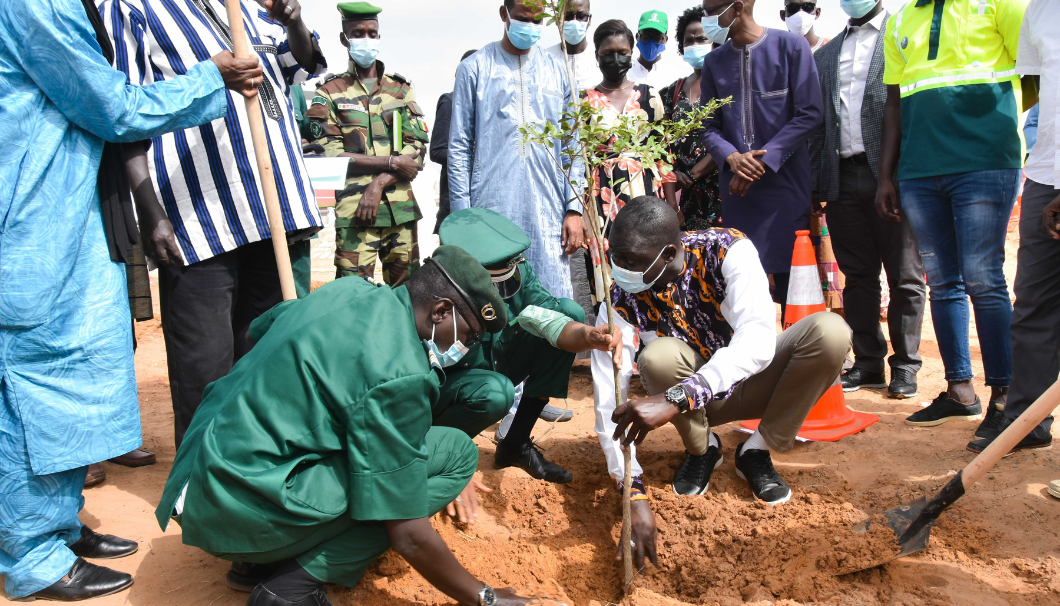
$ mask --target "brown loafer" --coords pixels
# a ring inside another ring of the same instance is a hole
[[[143,449],[136,449],[130,452],[111,459],[109,461],[119,465],[132,468],[152,465],[156,463],[156,457],[154,453]]]
[[[89,465],[84,487],[89,487],[97,485],[105,481],[106,477],[106,472],[102,463],[95,463]]]

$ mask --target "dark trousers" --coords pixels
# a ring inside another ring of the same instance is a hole
[[[884,372],[888,349],[880,324],[881,292],[879,280],[881,265],[886,271],[892,299],[888,309],[888,329],[894,353],[888,360],[890,367],[918,372],[922,365],[919,349],[926,295],[924,266],[908,221],[897,223],[884,220],[876,212],[874,204],[877,182],[868,164],[840,161],[840,192],[837,201],[828,201],[826,213],[833,247],[839,269],[847,276],[843,296],[846,319],[853,332],[854,366],[870,372]]]
[[[250,244],[194,264],[181,267],[159,267],[159,283],[161,322],[165,339],[174,416],[175,443],[179,447],[202,398],[205,387],[226,375],[232,367],[252,347],[245,335],[252,321],[282,300],[278,274],[271,241],[265,240]],[[306,267],[311,243],[306,240],[290,246],[292,266]],[[309,272],[299,271],[296,275],[300,295],[308,291]]]
[[[1014,419],[1022,413],[1055,382],[1060,374],[1060,242],[1049,237],[1042,231],[1041,218],[1045,206],[1060,194],[1060,190],[1028,179],[1025,184],[1022,202],[1017,272],[1014,287],[1016,298],[1011,326],[1011,334],[1013,353],[1013,373],[1005,413],[1008,418]],[[1042,437],[1050,435],[1052,420],[1051,415],[1033,432]]]

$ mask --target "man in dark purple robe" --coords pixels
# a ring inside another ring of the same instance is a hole
[[[720,166],[719,183],[723,205],[724,226],[745,232],[757,247],[765,272],[774,275],[776,301],[785,302],[796,230],[808,229],[811,212],[811,175],[808,139],[822,121],[823,106],[817,70],[807,39],[787,31],[763,28],[753,18],[754,0],[704,0],[703,30],[719,46],[706,57],[702,72],[701,99],[732,97],[730,102],[705,123],[704,141]]]

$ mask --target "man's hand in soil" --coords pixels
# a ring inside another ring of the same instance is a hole
[[[457,518],[461,524],[472,524],[477,520],[478,512],[478,507],[477,492],[492,493],[493,490],[481,482],[480,478],[476,475],[469,483],[457,498],[446,507],[446,511],[449,516],[453,518]]]
[[[632,554],[634,562],[634,568],[638,570],[644,566],[645,555],[654,566],[658,566],[656,547],[657,531],[655,517],[647,500],[640,500],[631,502],[631,539],[634,545]],[[622,557],[622,547],[620,544],[615,561],[620,561]]]
[[[237,58],[229,51],[223,51],[211,58],[217,67],[227,88],[239,93],[245,97],[251,98],[257,95],[257,86],[262,83],[263,75],[263,69],[258,58],[241,59]]]
[[[751,182],[757,181],[765,175],[765,165],[757,158],[766,154],[768,150],[752,150],[744,153],[736,152],[731,153],[726,160],[734,175]]]
[[[423,169],[422,165],[416,161],[414,156],[404,155],[396,155],[390,160],[391,164],[392,172],[405,181],[412,182]]]
[[[1060,240],[1060,196],[1058,196],[1047,205],[1042,214],[1042,226],[1045,233],[1055,240]]]
[[[615,409],[612,416],[612,421],[618,424],[612,438],[616,440],[622,439],[624,448],[632,443],[639,444],[646,438],[649,432],[669,422],[672,417],[679,413],[675,405],[665,400],[663,395],[631,400]]]
[[[568,211],[563,221],[561,245],[565,247],[566,254],[570,255],[579,248],[586,248],[589,237],[589,231],[583,220],[581,215],[576,212]]]

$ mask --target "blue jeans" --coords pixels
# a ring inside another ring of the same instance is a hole
[[[915,235],[927,275],[932,317],[947,381],[954,382],[970,380],[973,376],[969,343],[969,318],[967,297],[971,298],[987,385],[994,387],[1009,386],[1012,370],[1012,351],[1009,327],[1013,310],[1003,269],[1007,225],[1014,205],[1021,173],[1019,169],[980,171],[901,181],[900,186],[902,207]]]

